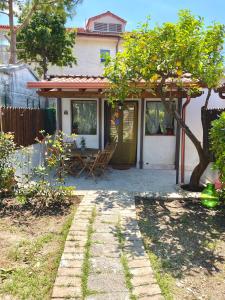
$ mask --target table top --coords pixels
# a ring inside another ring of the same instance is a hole
[[[82,150],[78,148],[78,149],[71,150],[70,156],[79,156],[83,157],[94,156],[98,153],[99,149],[89,148],[84,149],[86,150]]]

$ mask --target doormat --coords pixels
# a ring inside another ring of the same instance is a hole
[[[119,165],[112,165],[112,168],[118,170],[127,170],[131,168],[131,165],[121,164],[117,164]]]

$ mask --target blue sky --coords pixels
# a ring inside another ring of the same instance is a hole
[[[214,21],[218,21],[225,24],[225,0],[109,0],[83,0],[83,4],[79,5],[77,9],[77,15],[72,20],[68,20],[67,24],[68,26],[83,27],[88,18],[109,10],[127,20],[127,30],[135,29],[139,22],[143,22],[147,16],[151,16],[152,22],[155,23],[161,23],[167,21],[176,21],[178,9],[189,8],[194,14],[204,17],[207,24],[209,24]],[[8,24],[7,18],[0,14],[0,24]]]

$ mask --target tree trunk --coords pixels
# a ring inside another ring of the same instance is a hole
[[[9,0],[8,2],[9,8],[9,16],[10,34],[10,54],[9,63],[11,64],[15,64],[16,62],[16,32],[14,26],[14,19],[13,4],[13,0]]]
[[[189,183],[191,187],[195,187],[194,188],[199,186],[199,184],[201,177],[206,169],[210,161],[208,156],[206,155],[203,155],[199,156],[199,163],[194,169],[191,175],[190,182],[191,183]]]
[[[193,189],[200,186],[199,185],[200,179],[206,168],[208,166],[209,160],[208,154],[204,151],[200,141],[198,139],[190,129],[185,123],[178,112],[176,111],[171,111],[168,104],[166,100],[166,97],[163,88],[164,82],[165,84],[165,79],[162,79],[161,85],[160,88],[161,100],[164,105],[165,109],[171,113],[174,117],[177,122],[180,126],[180,127],[184,129],[186,135],[187,135],[194,145],[197,151],[199,158],[199,163],[195,168],[192,173],[190,180],[190,185]]]

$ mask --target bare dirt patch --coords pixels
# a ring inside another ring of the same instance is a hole
[[[29,207],[22,206],[17,203],[15,199],[8,199],[0,200],[0,247],[1,251],[0,260],[0,296],[10,295],[11,299],[49,299],[56,274],[65,239],[73,217],[76,206],[80,203],[80,198],[74,197],[70,204],[50,212],[46,210],[44,214],[38,216],[33,214]]]
[[[156,272],[156,276],[163,291],[166,299],[200,299],[221,300],[225,298],[225,207],[216,210],[208,210],[200,206],[199,201],[186,201],[176,200],[170,201],[156,200],[152,200],[137,198],[136,203],[137,213],[139,224],[150,259]]]

